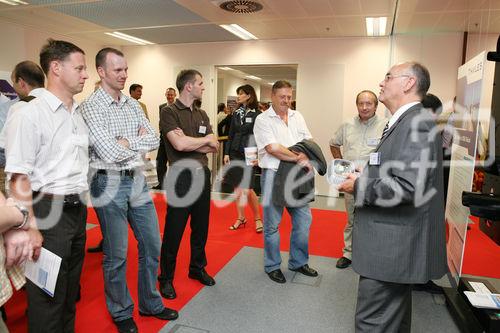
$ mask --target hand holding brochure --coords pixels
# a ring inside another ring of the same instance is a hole
[[[31,281],[45,292],[52,297],[54,296],[55,288],[62,258],[44,248],[41,248],[41,252],[37,261],[28,261],[25,266],[25,276]]]
[[[467,297],[470,303],[474,306],[478,308],[482,308],[500,310],[500,294],[486,294],[467,291],[464,291],[464,293]]]

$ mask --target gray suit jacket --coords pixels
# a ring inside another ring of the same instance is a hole
[[[424,283],[431,279],[439,278],[447,272],[445,233],[441,137],[433,119],[427,111],[423,109],[421,104],[417,104],[405,112],[391,128],[375,150],[380,153],[380,165],[367,165],[362,174],[355,182],[355,196],[356,202],[353,232],[353,269],[360,275],[377,280],[398,283]],[[434,167],[423,168],[419,171],[418,166],[425,166],[425,160],[435,163]],[[381,199],[388,200],[397,196],[394,202],[381,202]],[[395,163],[389,168],[387,163]]]

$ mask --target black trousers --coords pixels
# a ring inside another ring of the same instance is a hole
[[[205,249],[208,233],[210,206],[210,193],[211,189],[210,176],[210,170],[206,167],[198,169],[185,170],[179,173],[171,166],[167,179],[167,210],[161,252],[161,257],[160,262],[161,272],[159,278],[160,282],[173,281],[176,264],[176,260],[181,240],[189,217],[191,230],[190,244],[191,252],[189,271],[195,273],[201,271],[207,264]],[[195,184],[201,184],[200,179],[204,179],[203,185],[198,192],[198,196],[192,203],[182,204],[189,200],[173,200],[174,192],[177,198],[184,198],[189,199],[190,195],[186,195]]]
[[[164,178],[167,172],[167,157],[164,140],[166,140],[166,139],[163,134],[164,133],[160,133],[160,143],[157,154],[156,163],[157,176],[158,178],[159,184],[158,186],[163,189],[163,184]]]
[[[85,252],[87,207],[82,203],[65,204],[61,199],[43,198],[34,198],[33,208],[43,239],[43,247],[62,258],[60,269],[53,298],[48,295],[37,286],[28,280],[26,286],[28,302],[28,331],[32,333],[45,332],[55,333],[64,332],[74,332],[76,308],[75,304],[78,296],[80,279]],[[62,209],[62,214],[49,215],[54,213],[58,209]],[[50,228],[44,230],[45,226]]]

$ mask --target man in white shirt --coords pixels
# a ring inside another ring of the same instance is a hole
[[[4,129],[10,107],[16,103],[19,99],[12,100],[7,97],[0,92],[0,130]],[[5,175],[4,171],[5,163],[5,153],[3,148],[0,148],[0,192],[5,193]]]
[[[36,259],[40,251],[43,235],[43,247],[62,258],[60,269],[53,298],[29,280],[26,285],[28,300],[28,332],[73,332],[74,328],[79,282],[84,259],[87,207],[82,201],[88,189],[87,176],[89,162],[88,155],[88,130],[79,111],[79,107],[73,97],[83,89],[87,76],[84,52],[77,46],[68,42],[49,39],[40,52],[40,64],[48,79],[47,88],[36,98],[25,104],[15,112],[18,119],[17,125],[7,127],[6,154],[7,161],[5,171],[11,178],[10,189],[13,197],[20,201],[28,208],[30,219],[27,233],[33,235],[34,241],[28,243],[23,250],[13,239],[19,231],[13,230],[3,234],[6,245],[7,262],[15,252],[26,250],[27,255],[24,259]]]
[[[13,87],[20,99],[20,101],[12,105],[8,110],[5,123],[0,127],[1,131],[0,136],[0,192],[5,190],[4,174],[5,160],[5,144],[6,128],[12,126],[16,126],[16,117],[12,117],[13,112],[22,105],[32,99],[40,95],[44,88],[45,77],[42,69],[35,63],[31,61],[24,61],[17,64],[12,72],[11,77],[13,83]]]
[[[378,102],[377,96],[371,90],[363,90],[356,96],[356,103],[358,114],[357,116],[342,124],[330,141],[330,148],[333,158],[350,160],[359,168],[363,168],[368,160],[370,153],[374,151],[380,140],[384,128],[387,123],[387,119],[377,116],[376,113]],[[354,203],[353,196],[348,193],[344,193],[345,205],[348,217],[344,232],[344,241],[343,256],[336,262],[336,267],[341,269],[346,268],[351,264],[352,256],[352,230],[354,218]],[[342,153],[340,147],[342,147]]]
[[[264,268],[270,279],[278,283],[285,283],[286,279],[280,268],[281,263],[280,248],[280,237],[278,229],[285,206],[276,206],[272,199],[275,175],[281,161],[294,162],[312,172],[312,166],[307,156],[303,153],[292,152],[289,147],[303,140],[312,138],[302,115],[298,112],[290,109],[290,105],[292,97],[292,85],[286,81],[276,81],[272,88],[272,107],[255,119],[254,134],[258,149],[259,161],[259,166],[263,169],[261,179],[263,199],[264,221]],[[302,205],[295,207],[286,207],[292,218],[292,231],[290,245],[290,255],[288,266],[290,270],[299,272],[308,276],[318,276],[317,272],[308,266],[308,250],[309,230],[312,220],[311,211],[307,202]]]

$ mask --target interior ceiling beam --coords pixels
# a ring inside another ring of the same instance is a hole
[[[390,36],[394,35],[394,32],[396,21],[397,16],[399,7],[399,0],[396,0],[395,3],[393,14],[393,17],[391,27]]]

